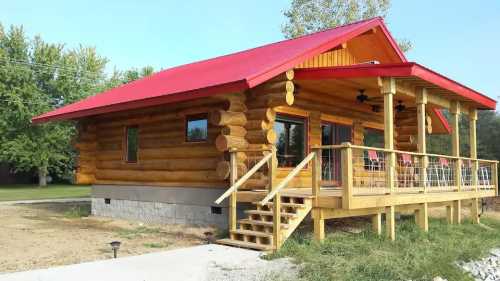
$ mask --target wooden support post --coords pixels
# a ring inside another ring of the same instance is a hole
[[[452,156],[460,157],[460,143],[459,138],[460,132],[459,128],[460,114],[460,101],[453,101],[451,104],[450,111],[452,118]],[[461,189],[461,163],[460,159],[457,159],[455,165],[455,171],[454,175],[455,177],[455,184],[459,192]],[[459,223],[459,221],[456,222]]]
[[[377,213],[371,217],[372,224],[372,228],[373,232],[380,236],[382,233],[382,217],[381,213]]]
[[[459,200],[457,200],[453,202],[453,222],[457,224],[461,224],[461,201]]]
[[[446,213],[447,223],[449,224],[453,224],[454,222],[454,204],[451,204],[446,206]]]
[[[320,148],[314,148],[313,150],[315,154],[312,165],[312,178],[311,176],[312,184],[313,206],[313,207],[317,207],[318,205],[319,195],[321,186],[321,157],[322,149]]]
[[[282,243],[281,238],[282,238],[281,233],[281,196],[279,192],[278,192],[273,199],[273,242],[274,250],[278,250],[281,246]],[[275,189],[274,181],[276,165],[275,166],[276,156],[276,150],[274,147],[272,151],[273,155],[270,159],[270,167],[268,172],[269,184],[269,190],[271,191]]]
[[[424,202],[426,203],[421,204],[421,208],[416,212],[417,222],[418,225],[423,231],[428,232],[428,203]]]
[[[472,164],[471,175],[471,184],[475,191],[478,191],[478,174],[479,164],[477,160],[477,138],[476,134],[477,116],[477,110],[472,108],[469,112],[469,132],[470,154],[470,158],[474,159],[471,164]]]
[[[384,138],[385,148],[392,150],[394,149],[394,112],[393,99],[396,92],[396,83],[394,78],[388,77],[383,77],[381,83],[381,92],[384,97]],[[386,184],[388,189],[393,193],[395,188],[394,180],[395,178],[395,172],[396,156],[394,152],[388,152],[387,157],[388,155],[386,170]]]
[[[471,211],[470,211],[472,223],[475,224],[479,224],[480,222],[479,203],[479,199],[477,198],[473,198],[471,201]]]
[[[350,209],[353,193],[353,168],[352,149],[350,143],[341,143],[346,147],[343,147],[341,152],[342,174],[342,183],[343,187],[342,202],[342,209]]]
[[[237,212],[236,208],[237,202],[237,193],[238,192],[234,191],[229,198],[229,208],[228,212],[229,218],[229,231],[235,231],[236,229]],[[237,152],[235,151],[230,151],[230,186],[233,186],[236,182],[238,177],[237,172],[238,171],[237,166]]]
[[[395,239],[395,206],[390,206],[386,207],[386,233],[387,237],[391,239],[393,242]]]
[[[498,162],[494,162],[496,163],[493,163],[492,172],[492,181],[493,185],[495,188],[495,194],[498,198],[499,194],[498,177]]]
[[[314,238],[319,242],[324,240],[325,236],[325,228],[324,217],[321,209],[319,208],[315,208],[313,209],[314,229]]]
[[[416,90],[417,117],[418,129],[418,152],[424,154],[426,153],[426,114],[427,94],[427,90],[421,87],[417,87]],[[421,161],[420,166],[419,176],[420,186],[424,188],[424,192],[427,192],[427,174],[428,156],[422,156],[420,160]]]

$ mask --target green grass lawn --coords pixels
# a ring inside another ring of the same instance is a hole
[[[70,185],[61,185],[56,184],[52,185],[48,185],[47,187],[40,188],[35,185],[0,185],[0,201],[30,200],[45,199],[68,198],[73,198],[90,197],[91,188],[90,186]]]
[[[475,225],[465,220],[462,225],[447,225],[444,219],[430,219],[430,231],[426,233],[422,232],[415,224],[412,217],[406,217],[397,223],[397,239],[393,242],[374,234],[368,229],[358,234],[335,232],[328,235],[322,244],[312,240],[310,230],[295,233],[291,238],[287,240],[281,250],[267,258],[292,257],[304,265],[300,273],[301,280],[354,280],[358,281],[369,280],[432,280],[437,275],[451,281],[474,280],[455,265],[455,261],[468,261],[472,259],[477,259],[487,254],[490,249],[500,246],[500,221],[493,219],[482,219],[483,226]]]

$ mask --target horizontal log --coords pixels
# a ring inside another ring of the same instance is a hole
[[[96,154],[96,160],[123,160],[124,158],[124,152],[121,150],[114,150],[112,151],[98,151],[100,152]]]
[[[130,164],[123,161],[98,161],[96,165],[98,169],[120,169],[127,170],[125,169],[138,170],[164,170],[168,171],[185,170],[214,170],[219,160],[215,157],[208,157],[204,158],[189,158],[167,159],[141,160],[137,163]]]
[[[246,138],[248,142],[256,144],[260,143],[267,144],[273,144],[277,141],[277,136],[276,132],[272,129],[268,130],[257,130],[247,131],[247,133]]]
[[[96,170],[96,179],[101,180],[111,180],[134,181],[167,182],[171,181],[184,182],[198,182],[200,181],[215,182],[220,181],[214,170],[210,171],[154,171],[148,170],[144,171],[132,170],[122,170],[102,169]]]
[[[226,135],[228,135],[238,137],[243,137],[247,134],[247,130],[243,127],[239,126],[235,126],[230,125],[223,127],[221,130],[221,134]]]
[[[143,160],[162,159],[196,158],[197,157],[201,158],[214,157],[221,155],[212,144],[187,144],[187,145],[165,148],[160,148],[140,149],[138,152],[139,161]]]
[[[239,149],[244,149],[248,147],[248,143],[245,138],[241,137],[228,136],[224,135],[220,135],[216,138],[215,142],[217,150],[222,151],[226,151],[232,148]]]
[[[294,89],[294,83],[291,81],[277,81],[275,82],[267,82],[254,88],[250,90],[252,94],[258,95],[262,94],[281,93],[292,93],[293,95]]]
[[[331,105],[325,102],[315,102],[304,99],[299,95],[294,102],[294,106],[307,110],[314,110],[319,111],[323,113],[342,116],[354,119],[358,119],[362,121],[378,122],[383,123],[383,116],[373,113],[369,113],[359,112],[354,109],[355,108],[354,104],[351,109],[344,109],[340,108],[335,105]]]
[[[79,142],[74,145],[75,149],[79,150],[80,151],[95,151],[97,148],[97,142]]]
[[[257,95],[255,99],[254,106],[259,107],[270,107],[272,108],[280,106],[289,106],[293,105],[295,99],[293,93],[291,92],[287,92],[289,93],[277,93]]]
[[[293,80],[294,78],[294,70],[292,69],[289,70],[281,74],[276,76],[269,80],[270,81],[280,81]]]
[[[221,110],[217,110],[210,113],[210,123],[217,126],[225,126],[230,125],[239,126],[243,126],[246,124],[247,120],[245,113],[239,112],[233,112]]]
[[[415,139],[414,135],[398,135],[396,139],[397,139],[398,142],[402,142],[415,143]]]
[[[216,168],[216,173],[219,178],[219,179],[223,180],[229,178],[231,168],[230,166],[230,162],[228,161],[221,161],[217,163]],[[237,163],[237,171],[238,175],[237,176],[239,177],[247,173],[248,170],[246,165],[243,163]]]
[[[265,121],[261,120],[248,120],[245,126],[245,129],[250,130],[268,130],[272,128],[274,122]]]
[[[246,112],[247,119],[250,120],[256,120],[269,121],[274,122],[274,121],[276,117],[276,113],[273,109],[266,107],[262,108],[258,108],[250,109]]]
[[[182,181],[182,182],[171,181],[167,182],[155,181],[133,181],[127,180],[129,181],[117,180],[97,180],[97,178],[93,184],[110,185],[126,185],[145,186],[149,186],[172,187],[177,187],[181,186],[184,188],[189,188],[191,187],[196,188],[200,187],[211,188],[227,188],[229,184],[225,181],[208,181],[190,182],[186,182]]]
[[[250,178],[252,179],[248,179],[245,183],[241,188],[241,189],[246,190],[266,189],[269,181],[266,179],[254,179]]]
[[[75,183],[78,184],[83,184],[85,185],[92,184],[95,182],[95,178],[93,174],[90,174],[76,173],[75,178]]]
[[[77,173],[85,174],[89,174],[90,175],[95,173],[96,171],[96,167],[93,165],[88,166],[84,165],[80,165],[77,169]]]
[[[223,107],[221,108],[224,110],[234,112],[246,112],[248,109],[244,101],[245,100],[230,100],[225,102]]]

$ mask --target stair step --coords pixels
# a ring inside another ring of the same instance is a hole
[[[216,243],[232,246],[243,248],[247,248],[252,249],[264,251],[272,250],[274,248],[270,245],[265,245],[249,242],[242,241],[229,239],[221,239],[216,241],[218,242]]]
[[[256,215],[273,216],[273,212],[272,211],[254,210],[248,210],[244,212],[247,214]],[[297,215],[293,213],[289,213],[281,212],[281,216],[284,217],[293,218],[297,217]]]
[[[272,227],[273,226],[273,222],[260,221],[256,220],[246,219],[242,219],[238,221],[240,222],[238,223],[243,224],[250,224],[259,225],[268,226]],[[281,227],[283,229],[288,229],[289,225],[287,224],[283,224],[282,222]]]
[[[297,203],[289,203],[281,202],[281,206],[283,207],[300,208],[304,208],[307,207],[303,204]],[[265,204],[268,206],[272,206],[274,205],[273,202],[269,202]],[[260,204],[260,202],[255,202],[252,204],[256,205]]]
[[[238,229],[230,232],[232,233],[244,235],[247,235],[263,237],[270,238],[272,239],[273,234],[271,233],[267,233],[258,231],[246,230],[242,229]]]

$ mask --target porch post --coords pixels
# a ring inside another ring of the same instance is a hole
[[[426,155],[426,112],[427,96],[427,92],[426,88],[421,87],[417,87],[416,90],[417,119],[418,127],[418,152]],[[420,186],[424,188],[424,193],[427,192],[427,175],[428,157],[424,155],[421,159],[419,175]]]
[[[396,83],[394,78],[388,77],[384,77],[382,80],[381,94],[382,93],[384,97],[384,140],[385,148],[390,150],[394,150],[394,125],[393,98],[396,93]],[[394,169],[396,160],[394,152],[389,152],[387,156],[386,173],[386,184],[392,194],[394,191]]]
[[[472,158],[471,181],[471,185],[477,193],[478,190],[478,173],[479,164],[477,160],[477,140],[476,131],[477,113],[477,109],[469,109],[469,132],[470,154],[470,158]],[[470,211],[472,222],[477,224],[480,223],[479,210],[479,199],[476,197],[471,200],[471,209]]]
[[[393,98],[396,92],[396,83],[394,78],[388,77],[383,77],[381,82],[381,92],[384,98],[384,139],[385,149],[394,150],[394,121],[393,102]],[[394,181],[395,178],[394,169],[396,161],[395,154],[392,150],[391,152],[387,153],[386,166],[386,184],[392,194],[395,188]],[[391,240],[395,240],[395,205],[386,206],[386,234]]]
[[[452,155],[456,157],[460,157],[459,127],[460,115],[460,105],[459,101],[453,101],[451,104],[450,111],[452,119]],[[458,158],[455,163],[455,184],[459,192],[461,189],[461,162]],[[460,225],[461,221],[461,203],[459,199],[454,202],[454,209],[453,207],[454,215],[454,222]]]
[[[236,230],[237,211],[236,207],[237,203],[237,193],[238,192],[234,191],[229,198],[228,214],[229,228],[230,233]],[[237,158],[236,160],[237,151],[230,151],[230,187],[232,187],[236,182],[238,178],[237,171],[238,171],[237,166]]]

